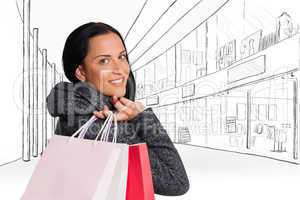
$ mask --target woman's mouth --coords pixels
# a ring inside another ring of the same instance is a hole
[[[124,80],[124,78],[119,78],[121,79],[117,79],[109,81],[109,83],[111,83],[113,85],[117,86],[121,86],[123,84]]]

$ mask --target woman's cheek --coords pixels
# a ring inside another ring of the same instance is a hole
[[[100,81],[102,80],[106,80],[104,81],[108,80],[109,71],[107,70],[101,70],[99,68],[95,74],[98,74],[98,79],[100,79]]]

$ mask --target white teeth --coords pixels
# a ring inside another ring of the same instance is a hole
[[[123,79],[119,79],[117,80],[111,81],[111,83],[121,83]]]

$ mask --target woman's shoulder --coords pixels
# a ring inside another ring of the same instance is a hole
[[[78,114],[89,114],[97,109],[99,110],[103,109],[103,104],[107,104],[107,97],[85,82],[81,82],[73,83],[63,81],[56,84],[51,90],[46,99],[46,101],[49,113],[53,116],[73,115]]]

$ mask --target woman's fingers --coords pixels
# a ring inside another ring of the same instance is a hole
[[[137,112],[141,112],[145,110],[145,108],[143,104],[141,102],[137,101],[135,105],[137,110],[139,111]]]
[[[132,119],[138,114],[144,110],[144,107],[142,103],[140,102],[135,102],[128,99],[124,97],[120,97],[119,99],[115,96],[112,97],[112,103],[113,101],[115,108],[119,111],[115,113],[118,122],[119,121],[126,121]],[[103,119],[108,117],[110,112],[108,106],[106,105],[104,105],[104,107],[102,111],[94,111],[94,114],[98,117]]]
[[[113,104],[115,104],[118,100],[119,99],[115,96],[113,96],[112,99]]]
[[[117,109],[119,112],[123,112],[127,113],[129,111],[130,112],[127,106],[126,106],[122,103],[119,101],[117,101],[114,105]]]
[[[117,122],[118,121],[124,121],[128,119],[128,118],[127,114],[121,112],[117,112],[116,115]],[[93,114],[97,117],[103,119],[104,119],[108,116],[104,115],[103,111],[94,111]]]
[[[120,97],[119,99],[114,105],[120,113],[119,118],[123,120],[128,120],[132,119],[145,109],[142,103],[140,102],[135,102],[128,99],[124,97]],[[127,118],[126,116],[127,114]]]
[[[109,116],[109,110],[108,106],[104,105],[104,109],[101,111],[94,111],[93,113],[95,116],[103,119]]]
[[[123,97],[121,97],[120,100],[121,103],[127,107],[132,108],[130,109],[135,109],[135,103],[132,101]]]
[[[96,117],[104,119],[105,117],[102,111],[94,111],[93,113]]]
[[[109,115],[109,109],[107,105],[104,105],[104,107],[103,112],[106,117],[110,116]]]
[[[128,120],[128,115],[124,113],[120,112],[118,112],[115,114],[116,116],[117,121],[124,121]]]

